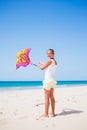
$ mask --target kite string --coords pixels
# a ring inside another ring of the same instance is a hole
[[[30,64],[34,66],[39,66],[31,62]]]
[[[32,65],[37,66],[36,64],[32,64]]]

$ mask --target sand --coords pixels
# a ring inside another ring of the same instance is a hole
[[[55,117],[43,118],[45,117],[40,118],[44,111],[44,94],[43,89],[34,89],[16,90],[6,90],[0,91],[0,130],[43,130],[87,130],[87,90],[87,86],[79,86],[77,87],[56,88],[55,90],[56,108],[56,115]]]

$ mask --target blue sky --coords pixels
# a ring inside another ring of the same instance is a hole
[[[25,68],[21,67],[17,70],[16,71],[15,65],[16,57],[16,53],[21,50],[25,48],[29,48],[30,46],[31,50],[30,55],[32,62],[37,63],[40,61],[46,62],[47,59],[46,54],[46,50],[52,47],[55,51],[55,57],[58,62],[58,66],[56,74],[56,79],[59,80],[87,80],[87,1],[85,0],[0,0],[0,80],[34,80],[43,80],[44,78],[44,71],[39,70],[38,68],[33,66],[29,66]]]

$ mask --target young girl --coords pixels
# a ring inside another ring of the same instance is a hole
[[[38,67],[42,70],[45,70],[45,80],[43,82],[43,86],[45,94],[45,114],[42,116],[48,117],[49,115],[49,105],[51,101],[51,110],[52,110],[50,114],[50,116],[55,116],[55,104],[54,93],[54,89],[56,85],[56,82],[54,78],[54,74],[56,70],[57,63],[55,59],[54,58],[54,50],[52,49],[50,49],[47,51],[48,61],[44,64],[41,62],[38,63]]]

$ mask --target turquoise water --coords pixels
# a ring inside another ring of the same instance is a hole
[[[0,81],[0,89],[4,89],[8,88],[6,89],[11,88],[23,88],[21,89],[28,88],[32,88],[30,89],[35,88],[41,88],[43,84],[42,85],[42,81]],[[67,87],[74,86],[83,85],[87,85],[87,81],[57,81],[57,87]]]

